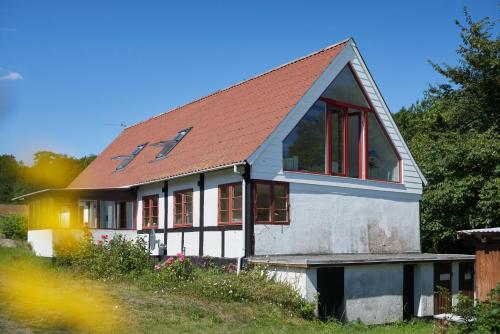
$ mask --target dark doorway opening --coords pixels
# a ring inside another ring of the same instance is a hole
[[[467,296],[472,299],[474,298],[474,262],[463,262],[459,264],[459,291],[463,294]]]
[[[344,288],[344,268],[320,268],[317,270],[318,294],[319,292],[318,309],[319,317],[324,320],[334,318],[340,321],[345,321],[345,311]]]
[[[444,262],[442,263],[434,263],[434,314],[449,313],[451,312],[451,307],[452,303],[451,296],[451,286],[452,278],[451,263]]]
[[[404,265],[403,282],[403,316],[404,320],[409,320],[414,314],[414,264]]]

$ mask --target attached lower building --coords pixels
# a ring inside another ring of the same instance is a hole
[[[134,125],[127,128],[65,189],[50,189],[22,196],[30,204],[29,239],[39,256],[53,256],[60,230],[78,230],[85,226],[96,236],[120,233],[131,239],[141,237],[148,241],[152,256],[168,256],[180,253],[195,257],[207,256],[240,263],[269,264],[274,278],[290,282],[306,299],[318,303],[318,315],[349,321],[358,319],[370,324],[390,322],[413,316],[429,316],[449,309],[459,290],[465,291],[470,288],[460,282],[473,281],[474,255],[422,254],[420,244],[420,202],[425,179],[411,155],[353,39],[348,39],[255,77]],[[451,290],[450,298],[436,295],[438,285]]]

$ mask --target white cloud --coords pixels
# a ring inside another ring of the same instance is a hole
[[[0,67],[0,81],[12,81],[21,80],[23,79],[20,73],[13,71],[7,70],[3,68]]]

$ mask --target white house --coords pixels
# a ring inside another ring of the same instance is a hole
[[[189,256],[207,256],[253,263],[269,263],[277,278],[291,283],[309,300],[316,300],[319,291],[318,310],[320,316],[334,316],[341,320],[360,320],[369,324],[390,322],[413,316],[430,316],[448,307],[451,301],[435,296],[436,285],[448,287],[455,298],[463,281],[472,280],[473,255],[421,254],[419,212],[422,188],[426,181],[411,155],[354,41],[349,39],[125,129],[68,188],[47,190],[23,196],[30,204],[30,225],[28,237],[38,255],[51,256],[55,229],[89,226],[95,235],[121,233],[133,238],[140,236],[150,239],[151,254],[157,256],[174,255],[182,251]]]

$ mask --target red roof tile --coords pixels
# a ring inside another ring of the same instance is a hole
[[[127,128],[70,184],[69,188],[109,188],[122,187],[166,179],[176,176],[214,168],[244,161],[259,147],[295,105],[347,43],[343,42],[277,68],[253,78]],[[168,155],[166,159],[155,161],[155,157],[161,148],[148,146],[122,171],[114,172],[120,161],[111,160],[112,157],[130,154],[138,145],[146,142],[150,144],[173,138],[178,131],[188,127],[193,128]]]

